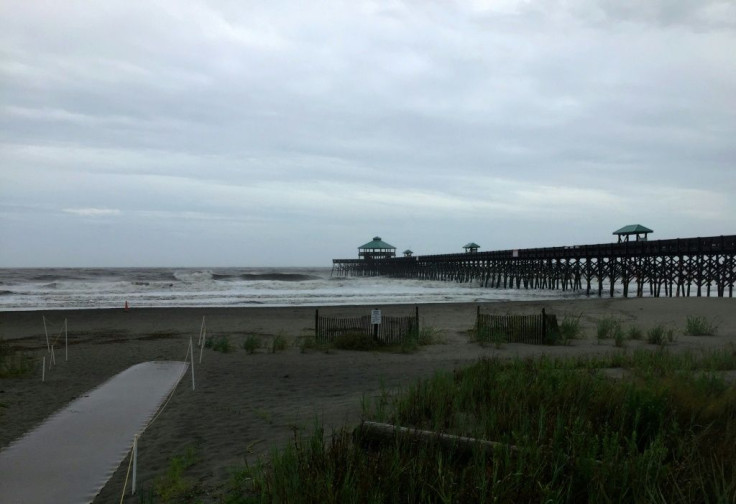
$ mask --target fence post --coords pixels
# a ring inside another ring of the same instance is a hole
[[[542,312],[542,343],[546,342],[547,340],[547,323],[545,310],[543,307]]]
[[[319,341],[319,311],[317,308],[315,311],[315,341]]]
[[[375,308],[371,314],[371,323],[373,327],[373,340],[378,342],[379,329],[379,325],[381,322],[381,313],[379,309]]]

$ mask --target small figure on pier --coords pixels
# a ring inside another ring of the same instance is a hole
[[[653,232],[653,230],[639,224],[626,226],[614,232],[613,234],[618,236],[618,243],[626,242],[630,242],[630,236],[636,236],[636,241],[647,241],[647,235]]]
[[[368,259],[383,259],[396,257],[396,247],[385,242],[379,236],[375,236],[372,241],[365,244],[358,248],[359,252],[359,258]]]
[[[471,242],[463,246],[464,249],[466,253],[477,253],[480,247],[479,245],[473,242]]]

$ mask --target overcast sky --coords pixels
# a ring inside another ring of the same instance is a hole
[[[331,258],[357,257],[357,248],[377,235],[400,249],[411,248],[418,254],[458,252],[471,240],[486,250],[611,242],[613,230],[637,222],[655,230],[650,239],[736,234],[736,4],[733,0],[347,1],[0,0],[0,266],[331,266]]]

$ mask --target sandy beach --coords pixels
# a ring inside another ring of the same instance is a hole
[[[0,335],[15,348],[29,352],[39,363],[47,350],[42,316],[46,317],[50,338],[55,341],[56,366],[48,372],[44,384],[39,376],[0,380],[0,448],[5,447],[67,403],[133,364],[151,360],[183,360],[191,337],[196,342],[205,315],[208,336],[228,336],[235,350],[228,354],[205,349],[202,365],[195,364],[196,390],[192,390],[190,374],[185,375],[162,414],[148,428],[140,439],[138,466],[139,488],[151,487],[155,478],[165,471],[171,458],[193,445],[198,460],[189,473],[214,496],[227,478],[230,468],[247,460],[251,463],[288,441],[297,430],[308,430],[319,420],[328,428],[355,424],[360,420],[361,400],[376,396],[383,387],[394,390],[441,370],[450,370],[484,357],[548,355],[565,356],[612,352],[630,352],[637,348],[658,349],[644,341],[629,341],[623,350],[609,340],[599,343],[595,336],[596,321],[611,316],[644,329],[663,323],[675,330],[676,340],[668,348],[679,351],[726,347],[736,350],[736,300],[711,298],[649,298],[641,299],[596,299],[484,304],[481,308],[484,313],[536,314],[543,308],[559,317],[580,315],[586,338],[555,347],[516,344],[482,347],[467,340],[474,321],[477,304],[436,304],[419,306],[421,324],[441,331],[444,341],[410,354],[332,350],[328,352],[299,349],[299,339],[314,334],[314,307],[272,308],[221,308],[101,310],[0,312]],[[250,355],[241,346],[247,335],[259,335],[266,346],[278,334],[290,341],[288,349],[272,354],[266,347]],[[703,316],[719,326],[716,336],[695,337],[683,335],[687,316]],[[94,502],[119,502],[127,467],[120,467]],[[367,315],[372,307],[342,306],[320,308],[321,315]],[[384,314],[412,314],[414,305],[380,306]],[[64,357],[63,319],[68,323],[68,362]]]

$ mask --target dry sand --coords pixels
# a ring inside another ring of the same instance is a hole
[[[419,306],[421,324],[441,330],[447,343],[425,347],[413,354],[332,350],[328,353],[312,350],[303,354],[295,341],[313,333],[315,308],[229,308],[98,310],[38,312],[0,312],[0,335],[16,347],[30,352],[39,363],[46,350],[42,315],[46,316],[51,338],[56,339],[66,317],[69,330],[69,361],[64,360],[63,333],[55,349],[57,363],[42,384],[40,374],[29,378],[0,380],[0,449],[25,433],[68,402],[133,364],[150,360],[183,360],[191,337],[196,341],[204,315],[209,336],[228,335],[236,350],[227,354],[205,349],[203,364],[195,366],[196,390],[192,391],[189,373],[179,385],[162,415],[144,432],[139,445],[139,488],[152,486],[155,477],[164,473],[172,456],[183,453],[188,446],[194,446],[199,460],[188,472],[215,495],[228,476],[230,467],[268,455],[272,448],[283,446],[299,430],[310,430],[317,420],[329,428],[356,424],[360,419],[362,397],[375,397],[383,387],[394,390],[441,370],[449,370],[488,356],[512,357],[544,354],[560,356],[630,351],[638,347],[656,349],[642,341],[630,341],[625,349],[615,347],[612,341],[596,342],[595,322],[610,315],[644,330],[662,323],[676,330],[677,339],[670,347],[674,351],[727,347],[736,350],[736,300],[711,298],[594,299],[482,304],[483,313],[538,314],[542,308],[559,316],[580,315],[587,338],[557,347],[510,344],[498,349],[469,343],[467,331],[473,326],[477,304],[436,304]],[[260,335],[266,344],[279,333],[295,344],[275,354],[263,349],[251,356],[240,346],[248,334]],[[704,316],[720,325],[716,336],[694,337],[682,335],[688,315]],[[119,502],[127,466],[119,468],[94,502]],[[321,307],[321,315],[367,315],[373,307]],[[412,314],[414,306],[380,306],[384,314]]]

